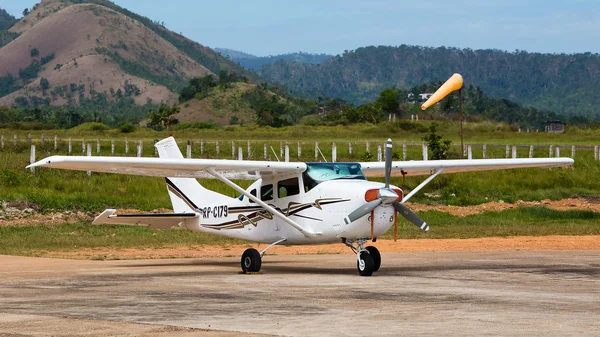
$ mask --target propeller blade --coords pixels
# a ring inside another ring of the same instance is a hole
[[[388,139],[385,146],[385,188],[389,188],[390,184],[391,175],[392,157],[392,140]]]
[[[394,202],[393,205],[396,210],[405,218],[410,222],[412,223],[421,229],[425,231],[429,231],[429,227],[426,222],[419,217],[411,210],[406,206],[398,202]]]
[[[382,199],[376,199],[365,204],[349,214],[344,220],[346,224],[349,224],[362,217],[368,214],[382,203]]]

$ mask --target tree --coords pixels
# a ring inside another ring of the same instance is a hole
[[[181,108],[176,104],[170,107],[165,105],[161,106],[157,112],[151,110],[148,115],[149,122],[148,125],[154,129],[158,129],[164,127],[168,131],[170,125],[178,124],[178,120],[172,115],[179,113]]]
[[[22,16],[27,16],[29,13],[29,9],[27,8],[25,8],[22,13],[24,15]]]
[[[32,58],[35,57],[39,56],[39,50],[36,48],[34,48],[30,50],[30,55]]]
[[[389,114],[395,114],[398,110],[399,107],[398,92],[393,89],[389,88],[382,91],[378,97],[377,101],[381,106],[382,110]]]
[[[442,139],[442,136],[436,134],[436,130],[437,124],[432,122],[429,127],[430,133],[429,135],[423,137],[422,139],[427,142],[428,149],[432,151],[432,159],[435,160],[448,159],[448,152],[450,147],[451,141],[447,139]]]
[[[40,80],[40,88],[41,86],[42,90],[46,90],[50,88],[50,84],[48,80],[48,79],[42,77]]]

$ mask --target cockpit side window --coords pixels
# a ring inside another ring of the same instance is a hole
[[[262,201],[266,201],[273,200],[273,184],[269,184],[261,186],[261,199]]]
[[[297,177],[279,181],[278,184],[278,198],[282,198],[294,195],[298,195],[300,193],[299,182]]]
[[[256,189],[254,189],[250,191],[250,194],[255,197],[256,197],[256,193],[257,193]],[[249,199],[250,204],[251,203],[256,203],[251,199]]]

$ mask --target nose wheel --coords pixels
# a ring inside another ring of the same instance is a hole
[[[361,276],[371,276],[374,272],[378,271],[381,265],[381,256],[379,251],[376,247],[372,246],[363,247],[367,240],[361,239],[356,241],[356,245],[351,241],[343,241],[344,244],[352,249],[357,255],[357,267],[358,271]]]

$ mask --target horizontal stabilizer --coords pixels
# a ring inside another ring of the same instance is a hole
[[[155,229],[168,229],[178,224],[183,221],[197,218],[199,215],[196,213],[160,213],[138,214],[116,214],[116,209],[107,209],[98,216],[93,222],[93,224],[118,224],[123,225],[146,226]]]

